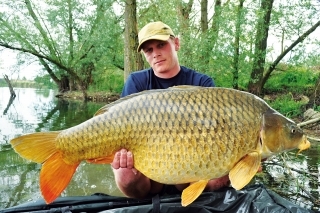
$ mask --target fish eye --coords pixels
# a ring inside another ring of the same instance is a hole
[[[297,131],[296,126],[292,125],[290,127],[290,132],[291,134],[295,134]]]

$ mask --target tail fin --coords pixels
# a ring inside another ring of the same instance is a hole
[[[69,183],[79,164],[80,163],[71,165],[65,163],[65,162],[62,158],[60,153],[58,152],[53,155],[46,161],[43,163],[42,168],[40,174],[40,186],[42,194],[47,204],[53,202],[61,193],[67,186]]]
[[[80,162],[72,165],[66,163],[63,159],[60,151],[56,147],[56,138],[60,132],[34,133],[18,137],[12,140],[11,141],[12,146],[17,153],[22,157],[37,163],[43,163],[42,168],[40,174],[40,185],[41,191],[46,203],[50,203],[54,201],[68,185],[74,173]]]
[[[55,143],[56,138],[60,132],[56,131],[57,132],[51,132],[41,133],[41,132],[24,135],[13,139],[10,142],[12,146],[17,153],[24,158],[32,161],[38,163],[42,163],[45,161],[52,155],[57,151]]]

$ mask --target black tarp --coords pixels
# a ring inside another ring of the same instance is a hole
[[[65,213],[88,212],[106,213],[109,212],[117,213],[121,212],[132,213],[177,213],[193,212],[204,213],[218,213],[222,212],[229,213],[245,213],[249,212],[258,213],[312,213],[314,211],[303,208],[283,198],[274,192],[267,189],[262,185],[258,184],[245,187],[244,189],[238,191],[232,188],[225,188],[219,191],[202,193],[198,199],[190,205],[182,208],[180,195],[156,196],[152,198],[140,200],[121,197],[110,196],[103,194],[96,194],[91,196],[75,197],[61,197],[57,199],[52,203],[48,205],[41,199],[34,202],[30,202],[6,209],[0,210],[0,212],[5,213],[31,212],[40,213]]]

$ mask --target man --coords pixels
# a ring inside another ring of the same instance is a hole
[[[122,92],[121,97],[146,90],[155,89],[165,89],[172,86],[181,85],[191,85],[209,87],[215,87],[213,80],[208,76],[197,72],[191,69],[179,65],[177,52],[180,48],[180,42],[169,26],[161,22],[151,22],[142,28],[138,34],[139,44],[137,51],[142,51],[151,68],[135,72],[129,75]],[[136,198],[143,198],[158,193],[176,193],[181,191],[189,185],[189,183],[172,186],[167,186],[149,179],[133,167],[134,163],[134,159],[133,154],[129,151],[122,149],[116,153],[112,165],[116,183],[118,187],[126,196]],[[229,179],[227,175],[223,177],[209,181],[206,190],[216,190],[225,186],[229,185]]]

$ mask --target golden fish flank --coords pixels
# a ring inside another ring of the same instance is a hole
[[[210,179],[220,177],[228,173],[233,187],[239,189],[248,184],[259,168],[261,159],[280,152],[296,148],[303,150],[311,145],[296,124],[269,107],[264,101],[254,95],[236,90],[223,88],[207,88],[191,86],[180,86],[162,90],[151,90],[132,95],[118,100],[100,109],[93,118],[76,126],[59,132],[35,133],[15,138],[11,142],[15,150],[24,158],[43,164],[40,176],[40,187],[45,200],[49,203],[56,199],[67,186],[81,160],[86,160],[92,163],[111,163],[116,151],[125,148],[133,152],[135,160],[135,167],[149,178],[165,184],[193,183],[182,192],[182,205],[185,206],[191,203],[199,196]],[[58,177],[60,181],[54,181]]]

